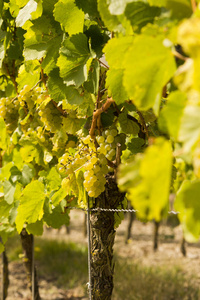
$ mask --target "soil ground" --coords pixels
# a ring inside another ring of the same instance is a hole
[[[153,251],[153,223],[144,224],[137,220],[133,224],[131,239],[125,245],[125,234],[128,224],[128,219],[126,218],[122,222],[117,231],[114,249],[117,256],[125,258],[145,266],[163,266],[167,268],[175,266],[182,266],[186,275],[190,276],[195,275],[196,284],[200,287],[200,243],[194,244],[187,244],[187,256],[184,258],[180,250],[180,244],[182,237],[181,227],[179,226],[173,229],[162,224],[159,230],[159,246],[156,252]],[[62,240],[69,242],[81,243],[87,245],[87,237],[85,237],[83,233],[84,213],[80,211],[72,211],[71,214],[70,233],[66,235],[66,228],[62,226],[61,230],[45,230],[44,234],[44,238]],[[20,262],[14,262],[9,262],[9,268],[10,282],[7,300],[31,300],[31,296],[26,284],[26,277],[23,266]],[[45,300],[86,300],[83,289],[80,286],[70,290],[59,289],[54,283],[52,279],[42,278],[40,276],[39,282],[41,298]]]

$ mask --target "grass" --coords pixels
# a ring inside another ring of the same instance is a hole
[[[131,259],[116,257],[115,262],[114,290],[112,300],[196,300],[200,300],[200,291],[197,285],[194,277],[186,276],[183,269],[179,266],[146,267],[139,263],[134,263]],[[37,265],[39,278],[49,280],[59,287],[64,289],[75,288],[82,285],[86,291],[86,283],[88,282],[87,267],[87,247],[73,243],[60,242],[55,240],[47,240],[40,238],[35,238],[35,258]],[[19,260],[19,254],[22,252],[19,239],[16,236],[11,239],[7,245],[9,260]]]
[[[195,282],[193,277],[186,277],[182,268],[178,266],[166,267],[145,267],[138,263],[129,262],[127,259],[122,259],[118,258],[116,262],[115,271],[115,286],[113,296],[113,300],[182,300],[200,300],[200,291]]]
[[[54,240],[43,240],[38,238],[35,242],[35,259],[38,263],[38,272],[41,276],[45,278],[48,273],[54,280],[57,286],[65,288],[73,288],[79,285],[86,285],[87,281],[87,248],[84,246],[78,245],[74,243],[59,242]]]

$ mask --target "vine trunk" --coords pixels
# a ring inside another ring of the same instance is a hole
[[[33,248],[33,235],[27,233],[26,229],[23,229],[20,235],[21,236],[21,240],[24,256],[24,264],[27,276],[28,284],[29,289],[32,291],[32,266],[33,252],[32,254]],[[41,300],[39,293],[38,283],[36,269],[34,266],[34,299],[37,300]]]
[[[92,288],[92,300],[110,300],[112,295],[113,287],[114,264],[113,257],[113,248],[115,236],[115,212],[107,211],[98,211],[91,213],[91,254],[92,259],[91,264]],[[101,195],[95,199],[95,207],[99,207],[109,209],[113,209],[118,208],[124,197],[124,194],[120,193],[118,189],[114,177],[108,177],[105,191]]]

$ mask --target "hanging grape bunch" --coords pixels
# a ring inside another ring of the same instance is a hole
[[[112,167],[108,166],[109,162],[112,164],[116,157],[116,148],[118,143],[125,145],[125,134],[118,134],[116,127],[113,127],[104,131],[103,130],[102,135],[96,136],[96,140],[91,139],[91,136],[89,135],[83,138],[78,146],[77,152],[73,155],[69,155],[69,153],[65,153],[62,157],[60,161],[60,171],[67,176],[69,176],[82,168],[84,169],[84,179],[83,184],[86,191],[88,192],[88,196],[96,198],[102,193],[105,189],[106,180],[105,175],[110,172],[114,171]]]

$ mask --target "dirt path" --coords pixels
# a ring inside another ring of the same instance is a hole
[[[124,257],[147,266],[163,266],[167,267],[178,266],[182,266],[186,274],[191,275],[195,275],[196,279],[196,284],[200,286],[200,272],[199,268],[200,264],[200,243],[187,245],[187,257],[183,257],[180,251],[180,242],[182,237],[181,228],[177,227],[173,229],[162,225],[159,231],[159,247],[157,252],[153,252],[152,232],[153,234],[153,224],[149,223],[145,225],[138,221],[134,222],[132,230],[132,237],[128,244],[124,242],[128,221],[125,219],[117,230],[115,245],[114,249],[117,256]],[[87,245],[87,239],[83,234],[84,213],[78,211],[73,211],[71,217],[70,234],[66,234],[66,230],[63,226],[59,232],[56,230],[45,230],[44,237],[50,239],[64,240],[69,242],[82,243]],[[10,282],[9,291],[7,300],[31,300],[31,295],[26,286],[26,276],[22,264],[18,262],[12,262],[9,264]],[[43,300],[86,300],[83,290],[79,287],[67,291],[57,288],[52,281],[48,280],[45,278],[40,278],[40,293]]]

